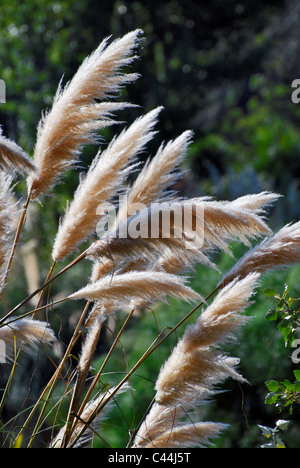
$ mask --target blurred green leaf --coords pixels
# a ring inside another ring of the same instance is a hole
[[[277,290],[273,288],[268,288],[264,289],[264,294],[268,297],[273,297],[277,294]]]
[[[294,370],[293,372],[295,377],[297,381],[300,381],[300,370]]]
[[[274,392],[278,391],[279,385],[279,383],[278,382],[274,380],[271,380],[266,382],[266,385],[269,391]]]

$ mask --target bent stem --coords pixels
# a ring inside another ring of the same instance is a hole
[[[86,251],[85,251],[79,255],[76,259],[71,262],[54,276],[50,278],[41,286],[28,296],[16,306],[4,317],[0,320],[0,326],[10,317],[20,308],[51,283],[60,276],[80,261],[86,256]]]
[[[27,317],[31,315],[32,316],[37,312],[49,308],[53,307],[53,306],[69,300],[69,297],[65,297],[63,298],[58,300],[54,302],[46,304],[46,305],[40,307],[18,316],[13,318],[9,321],[2,324],[0,324],[0,328],[6,326],[8,326],[14,322],[16,322]]]

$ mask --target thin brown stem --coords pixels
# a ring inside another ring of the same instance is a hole
[[[45,282],[42,286],[37,289],[22,301],[16,306],[4,317],[0,320],[0,326],[19,309],[37,294],[40,292],[51,283],[60,276],[80,261],[86,256],[86,251],[85,251],[79,255],[76,259],[71,262],[65,267],[55,275]]]
[[[98,372],[94,378],[90,386],[82,403],[78,412],[78,416],[81,416],[88,401],[96,385],[99,380],[105,366],[108,361],[120,338],[127,324],[134,312],[133,308],[126,318],[111,347],[109,351],[106,355],[105,359],[100,368]],[[71,429],[69,436],[70,438],[75,428],[76,422]],[[84,429],[80,433],[79,437],[76,437],[76,441],[79,438]],[[91,421],[93,420],[93,417],[90,417]],[[67,446],[66,442],[64,446]],[[110,401],[110,396],[109,399]]]
[[[102,328],[104,322],[100,322],[98,326],[96,334],[91,345],[91,349],[89,351],[89,357],[87,361],[83,367],[79,365],[76,382],[73,392],[71,403],[69,408],[66,426],[66,430],[62,442],[62,447],[66,447],[68,443],[70,435],[71,428],[74,421],[75,416],[79,406],[81,397],[85,386],[87,377],[90,370],[90,366],[92,361]]]
[[[31,420],[37,409],[42,401],[44,401],[44,405],[41,411],[39,419],[40,420],[45,411],[48,401],[52,394],[56,384],[61,374],[66,362],[69,358],[72,350],[80,336],[81,332],[81,328],[88,310],[90,303],[91,302],[87,302],[85,307],[79,320],[74,331],[73,335],[65,352],[64,356],[60,362],[55,372],[43,391],[36,403],[32,409],[19,434],[21,436]],[[29,446],[32,444],[34,437],[34,432],[29,442]],[[38,427],[38,420],[36,427]]]
[[[70,298],[66,297],[45,305],[30,311],[18,316],[12,318],[8,321],[3,324],[0,324],[0,328],[4,326],[8,326],[14,322],[16,322],[27,317],[32,316],[37,312],[53,307],[53,306],[69,300],[69,299]]]

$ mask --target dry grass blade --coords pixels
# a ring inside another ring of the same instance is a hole
[[[42,118],[38,127],[37,139],[34,154],[34,161],[40,172],[38,176],[28,177],[28,190],[32,200],[45,193],[58,181],[62,174],[75,163],[81,150],[84,145],[94,143],[98,141],[96,130],[111,123],[107,116],[115,109],[114,105],[110,106],[94,101],[110,97],[118,92],[121,86],[136,79],[138,75],[126,74],[121,74],[119,69],[129,64],[134,59],[133,52],[138,42],[141,30],[137,30],[130,33],[108,45],[106,40],[84,61],[71,81],[63,90],[60,85],[57,91],[51,111]]]
[[[54,333],[47,323],[30,319],[23,318],[25,319],[20,319],[8,325],[5,325],[0,328],[0,339],[5,344],[4,349],[0,347],[5,351],[5,355],[0,357],[3,358],[0,362],[8,361],[14,357],[14,347],[16,341],[16,347],[26,352],[30,352],[35,347],[40,344],[50,344],[54,342],[55,338]]]
[[[286,225],[278,232],[264,240],[246,253],[233,267],[230,271],[226,273],[222,279],[222,284],[227,284],[237,277],[242,278],[252,272],[264,273],[271,270],[285,268],[300,263],[300,222],[297,223]]]
[[[157,121],[157,117],[161,108],[153,110],[141,118],[138,118],[128,129],[124,131],[110,143],[107,149],[102,153],[98,153],[84,179],[80,184],[74,195],[73,201],[69,207],[65,216],[60,225],[53,249],[52,256],[54,260],[61,260],[74,251],[79,243],[83,241],[96,230],[97,224],[105,212],[105,204],[117,193],[116,186],[120,190],[124,180],[128,174],[130,168],[129,164],[132,163],[148,142],[154,136],[153,128]],[[103,211],[100,212],[101,206]]]
[[[201,296],[186,285],[186,279],[178,276],[160,272],[130,272],[125,274],[116,275],[112,278],[108,277],[99,280],[85,287],[69,296],[70,299],[81,299],[83,298],[94,301],[100,301],[121,306],[130,304],[132,300],[136,299],[165,301],[168,295],[178,299],[182,299],[188,301],[197,301],[201,300]]]
[[[37,168],[33,162],[24,150],[14,142],[4,137],[1,133],[1,128],[0,131],[0,168],[5,171],[12,175],[13,175],[17,172],[23,175],[33,172],[37,173],[38,172]]]

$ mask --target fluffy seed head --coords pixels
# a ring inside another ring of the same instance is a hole
[[[42,117],[38,127],[37,138],[34,154],[34,161],[39,170],[39,175],[28,177],[28,190],[32,200],[43,194],[47,193],[52,186],[56,183],[65,171],[75,164],[84,145],[96,143],[99,139],[95,131],[112,123],[108,116],[116,107],[96,102],[96,99],[104,99],[116,94],[121,86],[136,79],[138,75],[120,74],[120,68],[129,64],[134,59],[133,52],[138,42],[140,30],[136,30],[115,41],[109,45],[107,40],[103,41],[97,49],[88,57],[84,61],[71,81],[63,90],[60,84],[57,91],[51,111]]]

